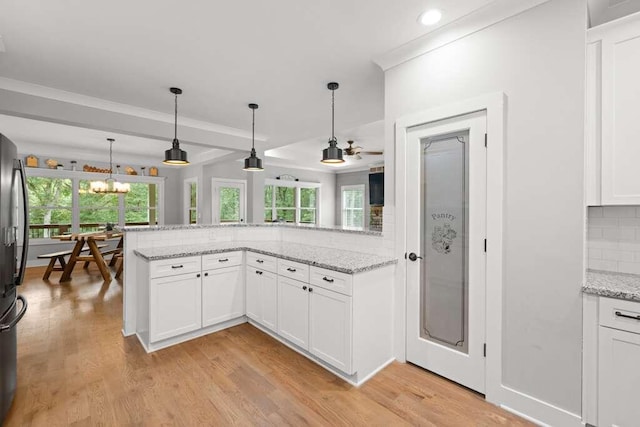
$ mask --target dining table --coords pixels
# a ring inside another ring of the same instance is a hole
[[[55,236],[53,237],[61,241],[75,241],[70,257],[64,268],[60,281],[63,282],[71,280],[71,275],[77,262],[95,262],[105,282],[110,282],[112,278],[104,256],[111,254],[116,254],[122,252],[124,233],[120,232],[98,231],[96,232],[77,233]],[[102,242],[116,238],[120,239],[115,249],[106,250],[101,252],[98,242]],[[88,248],[88,255],[82,255],[85,244]],[[110,264],[111,266],[115,260],[113,257]]]

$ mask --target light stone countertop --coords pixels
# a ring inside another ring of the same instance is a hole
[[[640,275],[610,272],[594,270],[587,270],[586,280],[582,288],[582,292],[607,297],[635,301],[640,301]]]
[[[268,255],[349,274],[367,271],[397,263],[397,259],[358,252],[341,250],[330,248],[283,242],[216,242],[207,244],[191,245],[169,246],[150,248],[142,248],[134,250],[135,254],[148,261],[203,255],[242,250]]]
[[[343,233],[350,233],[375,236],[382,236],[382,232],[373,230],[362,230],[347,228],[340,226],[322,226],[310,224],[267,223],[258,223],[256,224],[182,224],[168,225],[146,226],[127,226],[119,228],[125,232],[142,232],[159,231],[178,230],[205,229],[243,227],[271,227],[301,229],[338,232]]]

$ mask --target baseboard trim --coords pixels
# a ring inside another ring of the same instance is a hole
[[[501,393],[502,397],[498,406],[523,418],[531,422],[541,426],[555,426],[578,427],[584,425],[580,416],[531,396],[503,385],[501,388]]]

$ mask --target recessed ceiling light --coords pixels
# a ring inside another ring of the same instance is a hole
[[[428,26],[433,25],[439,22],[442,18],[442,14],[440,10],[436,9],[430,9],[421,14],[419,18],[419,22],[423,25]]]

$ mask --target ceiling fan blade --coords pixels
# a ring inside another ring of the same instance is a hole
[[[358,154],[375,155],[382,155],[385,153],[382,151],[362,151]]]

